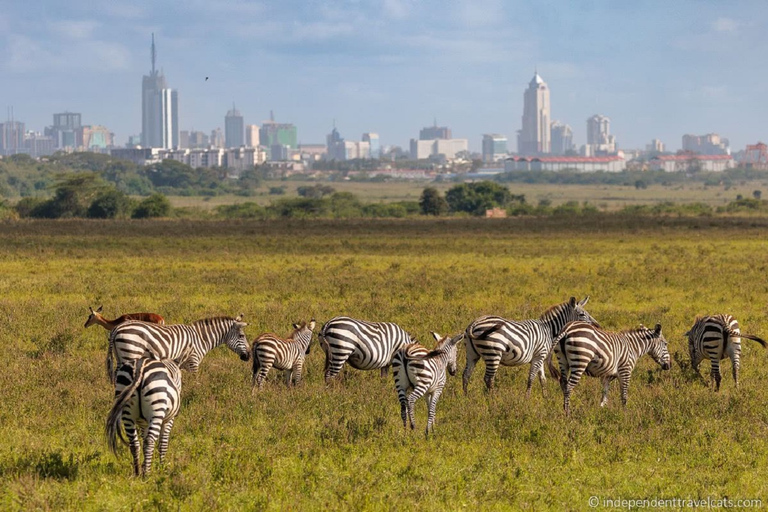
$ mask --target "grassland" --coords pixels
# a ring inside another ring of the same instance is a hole
[[[734,313],[745,332],[768,336],[767,218],[629,218],[605,215],[583,219],[420,220],[416,221],[145,222],[45,221],[0,223],[0,509],[158,510],[244,510],[387,509],[588,509],[588,498],[758,498],[768,504],[768,396],[768,352],[744,340],[740,389],[735,390],[727,363],[721,393],[715,394],[688,367],[684,334],[698,313]],[[672,371],[662,372],[646,357],[633,374],[627,408],[621,407],[616,386],[605,409],[599,408],[599,382],[585,377],[573,394],[571,419],[563,417],[560,389],[550,378],[543,397],[537,386],[529,401],[523,397],[528,368],[501,368],[492,396],[482,390],[482,364],[475,370],[468,397],[462,394],[460,377],[450,379],[438,406],[435,437],[424,440],[425,403],[417,403],[417,431],[403,431],[391,377],[383,382],[376,372],[345,371],[344,379],[327,388],[322,381],[323,353],[314,342],[304,383],[288,392],[274,374],[262,394],[251,396],[249,366],[223,347],[209,354],[197,375],[185,374],[182,409],[172,433],[167,465],[145,480],[132,478],[128,449],[117,458],[107,451],[102,432],[112,393],[104,372],[106,333],[97,326],[83,331],[88,306],[103,304],[106,315],[146,310],[162,313],[170,322],[187,322],[210,315],[246,313],[250,339],[266,330],[286,333],[291,323],[313,316],[321,323],[338,314],[398,322],[427,344],[430,331],[454,334],[480,314],[494,313],[513,318],[537,317],[549,305],[590,294],[589,312],[610,329],[662,323],[674,361]]]
[[[680,203],[703,203],[712,207],[723,206],[738,196],[751,197],[754,190],[768,191],[768,183],[761,180],[749,181],[740,181],[731,185],[708,186],[700,182],[677,183],[666,186],[651,183],[646,189],[636,189],[634,185],[579,185],[511,183],[507,185],[514,194],[524,194],[528,202],[534,205],[545,199],[555,206],[571,201],[581,203],[588,202],[605,211],[617,211],[629,205],[652,205],[665,202]],[[350,192],[356,195],[364,202],[418,201],[422,191],[427,186],[433,186],[444,194],[454,183],[397,182],[373,183],[348,181],[327,183],[339,192]],[[211,209],[223,204],[233,204],[252,201],[264,206],[281,197],[297,197],[297,188],[301,186],[314,186],[316,181],[265,181],[252,197],[236,196],[192,197],[173,196],[169,197],[174,207],[198,207],[204,209]],[[284,187],[285,195],[269,195],[269,189]]]

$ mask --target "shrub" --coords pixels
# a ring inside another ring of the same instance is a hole
[[[172,210],[171,204],[167,197],[158,193],[156,193],[141,201],[133,212],[132,217],[135,218],[145,218],[168,217]]]

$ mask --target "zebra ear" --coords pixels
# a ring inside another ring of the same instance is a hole
[[[656,324],[654,331],[655,334],[657,335],[661,334],[662,328],[661,324]]]
[[[435,332],[431,332],[431,334],[434,338],[437,341],[441,341],[442,337],[437,333]]]
[[[242,313],[240,313],[235,319],[236,322],[241,322],[243,318],[244,314]]]
[[[579,306],[583,306],[586,305],[589,300],[590,297],[589,296],[585,296],[585,298],[581,301],[579,302]]]
[[[310,321],[309,325],[309,329],[312,331],[313,331],[316,325],[316,322],[314,318]]]
[[[569,303],[571,307],[575,307],[577,304],[576,298],[575,297],[571,297]]]
[[[293,328],[297,330],[300,329],[300,324],[296,323],[294,323],[293,326]]]

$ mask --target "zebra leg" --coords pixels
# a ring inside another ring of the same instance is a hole
[[[531,365],[527,383],[526,394],[526,398],[530,398],[531,389],[533,384],[534,379],[538,376],[540,380],[542,388],[542,394],[544,391],[544,384],[545,376],[544,378],[543,368],[545,357],[543,358],[538,357],[531,362]]]
[[[492,391],[494,384],[495,375],[497,371],[500,364],[501,359],[500,354],[498,357],[494,357],[490,359],[485,359],[486,366],[484,380],[488,392]]]
[[[137,432],[135,423],[131,418],[124,415],[122,420],[127,438],[128,438],[133,465],[134,476],[140,476],[140,445],[139,436]]]
[[[144,453],[143,470],[143,474],[146,478],[151,472],[152,460],[156,441],[160,434],[165,411],[156,411],[160,414],[152,417],[147,426],[146,434],[144,438],[144,445],[143,449]]]
[[[169,437],[171,429],[173,425],[174,419],[172,418],[167,421],[162,427],[158,443],[158,447],[160,463],[161,465],[165,465],[164,464],[169,442]]]
[[[564,354],[558,352],[557,355],[558,360],[558,364],[560,372],[559,382],[562,392],[565,393],[566,391],[568,380],[568,373],[569,367],[567,359]]]
[[[714,392],[719,392],[721,380],[720,368],[719,361],[712,359],[711,361],[710,384],[710,388],[714,387]]]
[[[293,370],[292,368],[284,371],[284,373],[285,383],[286,387],[291,388],[293,374]]]
[[[601,379],[603,385],[602,396],[600,404],[600,407],[604,407],[607,404],[608,400],[609,384],[613,381],[615,377],[610,376],[608,377],[604,377]]]
[[[339,351],[332,354],[331,353],[327,354],[325,378],[326,384],[327,384],[340,373],[343,366],[354,351],[350,350],[343,352]]]
[[[390,364],[386,366],[381,368],[380,370],[380,374],[381,378],[385,378],[388,376]]]
[[[571,369],[570,377],[568,379],[567,384],[564,391],[564,409],[566,416],[570,416],[570,398],[572,391],[579,382],[582,375],[587,367],[577,367]],[[564,372],[561,376],[561,383],[563,379]]]
[[[735,384],[736,389],[740,388],[739,387],[739,379],[738,381],[740,366],[740,352],[735,344],[730,344],[730,357],[732,365],[732,371],[733,377]]]
[[[442,392],[442,389],[439,389],[427,396],[428,412],[428,416],[427,427],[425,433],[425,437],[428,437],[430,430],[431,430],[434,436],[434,427],[436,411],[436,405]]]
[[[619,377],[621,392],[621,397],[622,405],[626,406],[627,401],[628,397],[628,388],[632,370],[632,368],[619,368]]]
[[[466,362],[462,377],[463,385],[463,390],[465,394],[467,394],[468,386],[474,367],[479,359],[479,355],[471,342],[468,337],[466,344]]]
[[[400,405],[401,417],[405,429],[407,426],[407,400],[406,396],[408,385],[407,375],[405,375],[406,370],[405,370],[400,362],[395,362],[393,365],[393,374],[395,382],[395,387]]]
[[[274,360],[267,361],[262,361],[262,364],[259,369],[258,373],[256,377],[256,385],[258,386],[258,390],[261,391],[263,387],[264,382],[266,379],[269,372],[273,365]]]
[[[303,367],[304,359],[300,358],[295,364],[293,370],[293,384],[294,386],[298,385],[302,378],[303,372]]]
[[[421,385],[417,385],[413,390],[408,396],[407,401],[408,410],[408,414],[410,422],[410,426],[412,430],[415,429],[415,421],[414,406],[415,402],[425,394],[428,390],[427,386]]]

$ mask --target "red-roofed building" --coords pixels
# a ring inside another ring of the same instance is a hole
[[[687,171],[695,169],[703,171],[714,172],[720,172],[735,167],[735,161],[731,155],[707,155],[692,153],[681,153],[674,155],[660,155],[653,158],[649,161],[651,170],[663,170],[669,172]]]
[[[619,155],[593,157],[571,156],[535,157],[515,156],[505,160],[505,172],[518,171],[557,171],[572,170],[578,172],[594,172],[598,171],[613,172],[621,172],[625,167],[625,159]]]

